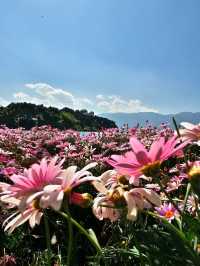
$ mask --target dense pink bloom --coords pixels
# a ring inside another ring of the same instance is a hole
[[[181,126],[185,128],[184,129],[180,129],[180,133],[182,137],[183,140],[186,140],[192,142],[196,142],[199,146],[200,144],[200,124],[195,125],[191,123],[186,122],[182,122],[181,125]]]
[[[159,215],[164,217],[165,218],[170,222],[177,216],[178,216],[178,212],[174,206],[171,203],[167,204],[169,203],[164,203],[161,207],[157,208],[157,207],[155,208],[159,214]]]
[[[8,159],[7,155],[3,154],[0,154],[0,163],[8,163],[9,161],[9,157]]]
[[[176,190],[181,186],[183,185],[182,182],[186,177],[186,175],[182,175],[184,174],[181,175],[172,177],[168,183],[167,184],[166,190],[167,192],[171,192]]]
[[[153,142],[149,151],[147,151],[143,144],[134,137],[130,138],[130,144],[133,150],[124,154],[126,155],[112,155],[108,162],[111,165],[121,174],[127,174],[131,176],[130,183],[138,182],[138,177],[142,175],[151,176],[155,175],[158,171],[162,162],[170,157],[174,155],[186,145],[186,143],[181,143],[183,144],[178,145],[178,141],[175,136],[165,142],[165,138],[161,137],[157,140]]]
[[[14,256],[5,255],[1,257],[0,258],[0,266],[16,266],[17,264],[16,260]]]
[[[4,167],[6,168],[2,169],[1,173],[4,175],[9,175],[7,176],[15,174],[17,171],[18,170],[14,167]]]

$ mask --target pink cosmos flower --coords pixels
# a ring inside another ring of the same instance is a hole
[[[29,169],[25,169],[23,175],[14,175],[10,177],[14,184],[10,186],[10,190],[14,195],[18,197],[26,195],[30,193],[37,193],[37,192],[42,190],[44,186],[53,182],[58,182],[59,178],[62,173],[61,164],[62,166],[63,161],[59,162],[61,163],[56,164],[58,159],[55,157],[48,162],[45,158],[39,163],[41,164],[33,164]]]
[[[184,126],[184,129],[180,129],[180,133],[182,137],[183,140],[185,141],[185,140],[190,142],[194,142],[198,144],[199,146],[200,144],[200,124],[195,125],[191,123],[185,122],[183,122],[180,124],[183,128]]]
[[[130,140],[130,144],[133,150],[124,154],[126,155],[112,155],[108,162],[111,165],[122,175],[127,175],[125,174],[132,176],[128,182],[138,184],[138,177],[142,175],[151,176],[156,176],[159,172],[161,163],[177,153],[177,151],[181,150],[187,143],[183,143],[178,146],[178,141],[176,136],[172,137],[172,138],[165,142],[165,138],[161,137],[157,140],[153,142],[149,151],[147,151],[143,144],[139,141],[138,141],[136,137],[132,137]]]
[[[170,222],[176,217],[178,216],[178,212],[174,206],[171,203],[167,204],[169,203],[164,203],[161,207],[157,208],[157,207],[155,208],[159,215],[164,217],[165,218]]]
[[[5,189],[6,185],[2,185],[4,197],[3,195],[0,200],[4,200],[7,198],[14,197],[20,199],[20,203],[19,208],[22,212],[25,208],[26,210],[26,205],[28,205],[44,193],[43,189],[46,185],[51,184],[59,184],[61,176],[63,172],[61,168],[63,161],[57,164],[57,158],[55,157],[48,162],[46,159],[42,159],[41,163],[32,165],[30,169],[25,169],[23,174],[19,175],[13,175],[9,178],[13,181],[12,185],[7,186],[7,190]]]
[[[71,195],[70,194],[73,189],[83,183],[92,181],[97,180],[97,177],[92,176],[92,175],[88,170],[96,166],[98,164],[94,163],[90,163],[82,169],[81,170],[76,172],[77,167],[75,166],[71,166],[66,169],[62,174],[60,178],[60,183],[58,184],[51,184],[44,187],[44,194],[42,195],[40,204],[42,208],[52,207],[53,209],[58,210],[61,208],[62,202],[65,194]]]

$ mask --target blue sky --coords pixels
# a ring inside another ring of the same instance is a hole
[[[170,113],[182,111],[199,111],[200,85],[200,15],[200,0],[192,0],[89,0],[1,0],[0,14],[0,104],[6,104],[12,101],[27,101],[60,107],[67,105],[74,108],[87,108],[98,113],[122,111],[128,112],[147,111],[157,111],[163,113]]]

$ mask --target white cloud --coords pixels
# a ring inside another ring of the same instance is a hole
[[[150,108],[144,105],[140,100],[134,99],[125,100],[119,96],[113,95],[114,96],[109,96],[97,95],[96,100],[98,109],[103,112],[124,112],[128,113],[139,112],[157,112],[157,110],[153,108]]]
[[[38,99],[42,100],[45,105],[51,106],[55,106],[59,108],[61,108],[67,106],[71,108],[74,108],[75,106],[75,99],[73,95],[67,91],[63,90],[64,89],[55,88],[45,83],[33,83],[35,84],[27,83],[29,84],[25,84],[25,87],[32,90],[37,96],[35,97],[41,97]]]
[[[25,85],[25,89],[30,89],[26,91],[26,93],[22,92],[18,92],[13,95],[15,103],[16,102],[28,102],[38,104],[42,104],[46,106],[54,106],[58,108],[68,107],[74,109],[82,109],[87,108],[91,109],[93,106],[93,102],[89,99],[85,97],[79,98],[81,97],[75,97],[72,93],[62,89],[53,87],[51,85],[44,83],[28,83],[26,84]]]
[[[154,112],[158,112],[153,108],[148,107],[139,100],[137,99],[125,99],[120,96],[116,95],[106,95],[98,94],[94,99],[92,98],[80,97],[76,96],[69,91],[59,88],[57,88],[45,83],[27,83],[24,88],[25,92],[21,91],[13,94],[13,102],[28,102],[38,104],[42,104],[46,106],[54,106],[58,108],[68,107],[74,109],[85,109],[92,110],[98,113],[113,112],[124,112],[128,113],[137,112],[147,112],[151,111]],[[1,98],[0,99],[0,105],[7,105],[9,102]]]
[[[102,94],[98,94],[97,96],[96,94],[96,99],[99,100],[104,100],[104,96]]]

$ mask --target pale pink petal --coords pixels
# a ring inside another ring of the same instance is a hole
[[[41,218],[43,215],[43,213],[41,212],[37,212],[35,219],[35,223],[38,225],[40,224]]]
[[[40,210],[37,210],[33,211],[33,212],[30,218],[29,219],[29,224],[31,228],[34,228],[36,224],[36,216],[39,211]]]
[[[90,163],[80,170],[82,171],[86,171],[97,166],[98,165],[97,162],[94,162]]]
[[[72,181],[72,179],[76,171],[77,167],[78,166],[71,166],[69,167],[65,170],[64,170],[62,174],[63,178],[63,182],[62,186],[64,187],[68,187]]]
[[[187,129],[192,130],[195,128],[195,125],[191,123],[187,122],[181,122],[180,125]]]
[[[133,196],[128,192],[125,192],[124,195],[125,201],[126,199],[128,209],[127,218],[129,220],[135,221],[137,218],[137,214],[138,212],[135,200]]]
[[[18,215],[12,220],[8,223],[4,229],[4,231],[8,231],[8,234],[11,234],[15,229],[17,227],[24,223],[30,218],[32,212],[33,211],[28,209],[28,210],[23,213],[21,213]]]
[[[96,190],[102,193],[106,194],[107,193],[107,189],[106,188],[103,184],[103,183],[97,181],[93,181],[92,184],[95,188]]]
[[[150,189],[139,188],[135,188],[137,189],[133,189],[139,193],[150,202],[156,206],[160,206],[161,204],[160,196],[157,193]]]

